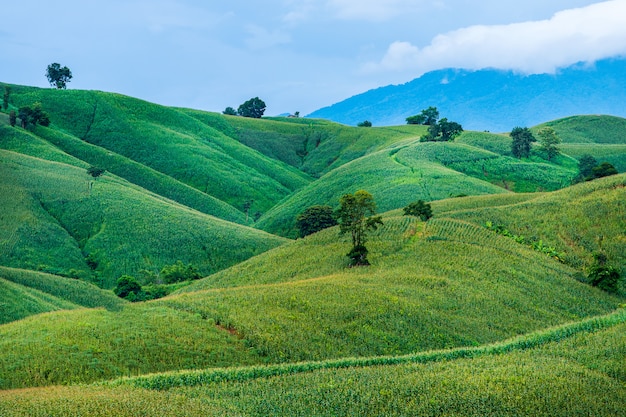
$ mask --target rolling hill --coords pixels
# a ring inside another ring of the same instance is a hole
[[[570,186],[577,173],[577,158],[586,153],[619,167],[626,166],[624,119],[605,116],[579,116],[547,122],[563,138],[562,155],[548,162],[537,145],[526,159],[511,157],[509,136],[468,130],[451,143],[419,142],[425,126],[356,128],[318,119],[294,118],[245,119],[190,109],[170,108],[104,92],[46,90],[13,85],[9,110],[39,102],[51,118],[51,126],[11,127],[6,112],[0,116],[0,415],[249,415],[451,414],[614,415],[624,403],[624,334],[626,290],[623,279],[614,295],[589,285],[587,274],[595,253],[602,251],[610,263],[626,274],[626,173]],[[294,217],[313,204],[337,205],[342,194],[364,188],[374,195],[385,224],[368,237],[370,268],[347,268],[350,240],[335,227],[295,240]],[[111,289],[121,275],[153,274],[178,261],[195,266],[205,278],[179,285],[168,297],[133,304],[114,296]],[[418,199],[430,200],[435,216],[426,222],[402,214],[402,207]],[[107,169],[102,176],[88,175],[91,165]]]

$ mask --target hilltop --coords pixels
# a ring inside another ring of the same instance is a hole
[[[532,126],[546,121],[570,116],[574,114],[607,114],[626,117],[626,111],[622,103],[626,97],[626,84],[622,76],[626,71],[626,58],[599,60],[592,66],[580,64],[560,69],[554,74],[525,75],[509,71],[488,69],[475,71],[459,69],[448,69],[429,72],[405,84],[382,87],[359,94],[327,107],[315,111],[307,116],[327,119],[353,126],[364,120],[369,120],[376,126],[404,124],[406,117],[414,115],[429,106],[435,106],[451,120],[459,121],[466,129],[507,132],[516,126]]]

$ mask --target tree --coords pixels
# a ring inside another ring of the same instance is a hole
[[[326,228],[334,226],[338,224],[331,207],[327,205],[315,205],[306,209],[296,217],[296,225],[298,229],[300,237],[304,237],[317,232]]]
[[[432,209],[430,204],[426,203],[422,200],[418,200],[418,201],[410,203],[409,205],[403,208],[404,212],[404,215],[409,215],[419,217],[422,221],[426,221],[432,217]]]
[[[138,298],[141,298],[140,295],[142,291],[142,287],[141,286],[134,277],[127,275],[123,275],[117,280],[117,284],[113,291],[118,297],[128,299],[132,301],[137,301]]]
[[[560,154],[560,150],[557,145],[561,143],[560,139],[557,135],[553,128],[549,127],[544,127],[537,133],[539,137],[539,141],[543,149],[546,153],[548,161],[551,161],[552,159]]]
[[[169,284],[186,281],[199,279],[202,277],[197,270],[192,264],[184,265],[179,259],[175,264],[163,267],[160,273],[162,279],[164,283]]]
[[[3,107],[6,111],[8,108],[9,100],[11,89],[9,86],[5,86],[4,88],[3,101]]]
[[[616,168],[611,164],[607,162],[604,162],[599,165],[592,168],[592,174],[593,178],[600,178],[612,175],[614,175],[618,174],[618,172]]]
[[[72,74],[69,68],[65,66],[61,67],[59,63],[53,63],[47,66],[46,76],[51,86],[54,86],[59,89],[64,89],[67,87],[67,83],[72,79]]]
[[[261,118],[266,110],[266,106],[265,102],[257,97],[255,97],[245,102],[239,106],[237,113],[244,117],[257,118]]]
[[[367,234],[368,230],[376,230],[378,225],[384,224],[380,216],[374,216],[376,213],[376,205],[372,195],[368,191],[360,190],[353,194],[345,194],[340,199],[340,207],[338,211],[338,215],[340,227],[340,234],[344,234],[350,232],[352,240],[352,249],[347,255],[350,259],[350,266],[360,266],[369,265],[367,258],[368,251],[365,246]]]
[[[36,126],[37,122],[43,126],[49,126],[50,120],[46,112],[43,111],[40,103],[36,103],[32,106],[24,106],[19,108],[17,117],[21,120],[21,124],[23,128],[28,128],[26,127],[31,124]]]
[[[87,173],[93,177],[93,178],[97,178],[104,174],[105,171],[106,173],[106,169],[94,166],[90,166],[87,170]]]
[[[229,106],[230,107],[226,107],[226,108],[223,112],[224,115],[230,115],[235,116],[237,115],[237,111],[233,108]]]
[[[432,107],[422,110],[420,114],[408,117],[406,119],[407,124],[432,125],[436,123],[439,118],[439,112],[436,107]]]
[[[586,154],[581,156],[578,163],[579,173],[577,179],[579,181],[587,181],[593,179],[593,170],[598,164],[597,160],[591,155]]]
[[[443,118],[435,123],[429,125],[428,129],[428,133],[420,138],[420,142],[433,141],[448,141],[452,140],[456,137],[463,132],[463,128],[459,123],[455,122],[450,122],[447,118]]]
[[[372,127],[372,122],[366,120],[357,124],[357,127]]]
[[[10,124],[13,128],[16,124],[16,121],[17,117],[15,111],[13,110],[11,110],[9,114],[9,118]]]
[[[528,128],[515,127],[510,134],[511,139],[512,137],[511,151],[512,155],[517,158],[528,157],[530,156],[531,143],[536,141],[536,139],[532,133]]]

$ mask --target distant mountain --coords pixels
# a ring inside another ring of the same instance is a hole
[[[447,69],[430,72],[405,84],[388,86],[368,91],[312,113],[306,117],[327,119],[352,126],[364,120],[370,120],[375,126],[404,124],[406,117],[416,114],[429,106],[435,106],[439,109],[441,116],[461,123],[465,129],[505,132],[516,126],[532,126],[542,122],[577,114],[605,114],[626,117],[626,58],[597,61],[593,66],[580,64],[561,69],[555,74],[523,75],[508,71],[490,69],[475,71],[456,69]]]

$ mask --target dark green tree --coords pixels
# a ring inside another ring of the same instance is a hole
[[[357,125],[357,127],[372,127],[372,122],[366,120],[362,122],[359,122]]]
[[[432,209],[430,204],[426,203],[422,200],[418,200],[418,201],[410,203],[409,205],[403,208],[404,215],[408,215],[418,217],[423,221],[426,221],[432,217]]]
[[[443,118],[437,122],[428,126],[428,133],[420,138],[420,141],[424,142],[427,141],[448,141],[452,140],[456,137],[463,132],[463,128],[459,123],[450,121],[449,122],[447,118]]]
[[[134,277],[127,275],[123,275],[117,280],[117,284],[115,288],[114,287],[114,292],[118,297],[128,299],[132,301],[138,301],[139,298],[141,298],[142,288],[141,286]]]
[[[46,72],[46,76],[51,86],[54,86],[59,89],[64,89],[67,87],[67,83],[72,79],[72,74],[69,68],[65,66],[61,67],[59,63],[53,63],[48,66]]]
[[[240,116],[252,118],[261,118],[266,110],[266,106],[265,102],[257,97],[256,97],[247,101],[240,105],[237,112]]]
[[[548,161],[551,161],[552,159],[560,154],[560,150],[558,146],[561,142],[560,138],[558,136],[553,128],[549,127],[544,127],[538,131],[539,141],[543,149],[546,153]]]
[[[612,175],[614,175],[618,174],[618,172],[616,168],[611,164],[607,162],[604,162],[599,165],[592,168],[592,174],[593,178],[600,178]]]
[[[17,117],[15,111],[13,110],[11,110],[9,114],[9,118],[10,124],[13,128],[16,124],[16,121]]]
[[[376,212],[376,204],[372,196],[368,191],[360,190],[352,194],[345,194],[340,199],[340,207],[338,211],[338,216],[340,227],[340,234],[350,233],[352,240],[352,249],[347,255],[350,259],[350,266],[361,266],[370,265],[367,256],[368,251],[365,246],[368,231],[377,229],[377,226],[383,224],[381,216],[375,216]]]
[[[3,107],[6,111],[8,109],[9,99],[11,91],[11,88],[8,86],[4,86],[3,103]]]
[[[106,173],[106,169],[94,166],[90,166],[87,170],[87,173],[93,177],[93,178],[97,178],[104,174],[105,171]]]
[[[301,213],[296,218],[296,227],[298,228],[299,236],[304,237],[317,232],[326,228],[334,226],[338,224],[334,216],[333,208],[327,205],[316,205],[308,208]]]
[[[233,108],[229,106],[230,107],[226,107],[226,108],[223,112],[224,115],[231,115],[235,116],[237,115],[237,111]]]
[[[36,103],[32,106],[24,106],[19,108],[17,117],[21,120],[21,124],[23,128],[27,128],[30,124],[35,125],[38,123],[43,126],[47,126],[50,124],[50,120],[46,112],[43,111],[40,103]]]
[[[592,155],[586,154],[581,156],[578,163],[579,173],[577,179],[579,181],[587,181],[593,179],[593,168],[599,165],[597,161]]]
[[[525,157],[526,158],[530,156],[531,143],[536,141],[535,137],[529,129],[525,127],[515,127],[510,134],[511,139],[512,137],[511,151],[512,155],[517,158]]]
[[[429,106],[429,108],[422,110],[420,114],[408,117],[406,119],[407,124],[432,125],[436,123],[439,118],[439,112],[436,107]]]

